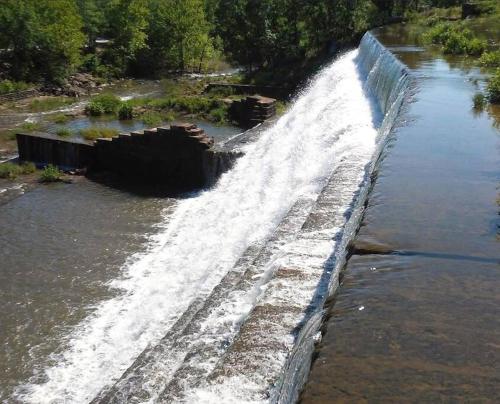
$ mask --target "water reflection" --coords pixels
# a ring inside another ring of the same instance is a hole
[[[481,110],[473,110],[473,95],[484,87],[485,74],[467,58],[454,56],[444,57],[433,47],[422,49],[412,28],[399,25],[377,30],[377,37],[413,70],[418,80],[418,92],[408,111],[414,118],[405,126],[398,129],[392,146],[381,165],[363,222],[334,305],[329,310],[324,336],[302,398],[302,403],[345,402],[421,402],[464,401],[491,402],[498,396],[500,352],[498,341],[500,337],[500,321],[496,314],[499,306],[500,268],[499,172],[500,162],[500,106],[488,106]]]

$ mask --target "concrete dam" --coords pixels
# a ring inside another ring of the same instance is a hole
[[[147,250],[129,260],[121,270],[122,275],[110,284],[119,294],[101,303],[72,332],[58,362],[44,370],[44,378],[18,387],[16,397],[21,401],[34,403],[67,402],[119,403],[136,402],[242,403],[249,402],[291,403],[296,401],[309,370],[313,350],[322,320],[324,303],[337,287],[350,243],[359,225],[375,165],[410,91],[411,79],[407,69],[368,32],[357,49],[346,52],[323,69],[297,97],[285,115],[262,128],[258,136],[240,144],[242,155],[212,185],[193,197],[179,202],[164,228],[150,240]],[[201,168],[211,145],[195,128],[186,126],[160,129],[155,133],[147,133],[144,142],[190,133],[187,137],[199,147]],[[113,161],[128,153],[127,142],[137,142],[133,135],[96,144],[103,156],[99,161]],[[116,140],[124,153],[111,158],[105,149]],[[210,170],[218,172],[220,165],[212,164]]]

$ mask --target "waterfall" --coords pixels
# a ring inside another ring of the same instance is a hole
[[[66,402],[140,402],[221,402],[293,401],[308,370],[299,364],[308,364],[324,301],[333,288],[345,255],[345,246],[354,234],[368,187],[369,176],[401,105],[408,82],[407,70],[370,35],[366,34],[358,50],[345,53],[315,76],[285,114],[253,143],[245,146],[244,154],[213,188],[179,202],[174,212],[165,216],[163,228],[150,241],[147,251],[132,257],[123,269],[121,277],[109,285],[118,291],[117,296],[100,304],[93,313],[67,336],[67,349],[54,359],[54,365],[41,371],[44,380],[34,379],[17,389],[17,399],[35,403]]]

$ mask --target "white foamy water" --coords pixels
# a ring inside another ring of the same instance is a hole
[[[30,403],[82,403],[90,400],[104,388],[116,381],[146,347],[157,343],[195,298],[208,295],[250,245],[268,238],[296,201],[316,198],[347,151],[358,150],[368,159],[375,148],[376,130],[370,102],[363,92],[363,82],[356,65],[357,50],[343,56],[318,75],[285,115],[253,144],[249,145],[235,167],[221,178],[216,187],[193,198],[180,202],[165,229],[152,239],[148,251],[133,258],[123,270],[123,278],[114,281],[111,286],[122,291],[119,296],[101,304],[90,317],[77,327],[68,338],[68,349],[58,358],[55,366],[45,369],[46,381],[40,384],[31,383],[18,387],[17,398]],[[263,267],[261,282],[247,294],[232,296],[231,303],[221,308],[221,317],[207,318],[203,328],[216,327],[223,318],[230,318],[234,324],[241,324],[266,288],[265,283],[271,278],[272,266]],[[307,303],[308,294],[297,293],[297,304]],[[331,243],[320,245],[322,256],[335,246]],[[356,171],[351,176],[356,179],[362,178],[362,172]],[[223,393],[231,403],[231,389]],[[301,260],[298,253],[293,260]]]

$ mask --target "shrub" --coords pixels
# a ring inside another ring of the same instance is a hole
[[[142,122],[149,127],[152,127],[160,125],[163,121],[163,118],[161,114],[157,112],[153,111],[148,111],[143,114],[141,118]]]
[[[479,62],[481,66],[488,67],[500,67],[500,51],[496,50],[498,51],[488,52],[484,52],[482,56],[480,57]]]
[[[90,127],[90,128],[81,129],[79,133],[84,139],[89,140],[95,140],[99,138],[110,138],[114,137],[118,135],[118,130],[111,128]]]
[[[500,68],[497,68],[495,73],[489,80],[487,86],[487,95],[490,102],[496,104],[500,103]]]
[[[472,38],[467,42],[466,47],[466,51],[465,53],[469,55],[478,56],[482,54],[485,50],[487,46],[486,42],[477,38]]]
[[[0,82],[0,94],[5,94],[13,92],[25,90],[30,88],[31,86],[30,84],[23,82],[22,81],[18,82],[7,80],[3,80],[1,81]]]
[[[176,118],[175,114],[172,112],[170,111],[168,112],[164,115],[165,121],[170,122],[174,121]]]
[[[21,173],[22,174],[30,174],[35,172],[36,171],[36,167],[34,163],[30,162],[25,162],[20,165]]]
[[[56,182],[61,180],[62,173],[58,168],[50,164],[45,167],[40,176],[40,182],[47,183],[52,182]]]
[[[101,94],[92,98],[86,108],[86,112],[91,115],[96,116],[106,114],[116,114],[118,111],[122,103],[120,99],[116,96],[112,94]]]
[[[210,118],[214,121],[218,123],[223,123],[227,122],[228,118],[228,109],[226,105],[222,105],[218,107],[211,110],[209,114]]]
[[[16,164],[11,163],[7,162],[7,163],[0,164],[0,178],[7,179],[13,179],[17,177],[20,173],[20,167]]]
[[[485,50],[487,45],[485,41],[475,37],[473,33],[459,24],[453,25],[449,23],[438,23],[424,35],[424,41],[443,45],[443,52],[447,54],[456,54],[481,55]]]
[[[12,163],[8,162],[6,163],[0,164],[0,178],[9,179],[15,179],[19,175],[26,174],[30,174],[36,171],[36,167],[33,163],[29,162],[19,165]]]
[[[118,111],[118,116],[120,120],[129,120],[133,119],[133,106],[128,103],[122,103]]]
[[[473,98],[473,101],[474,109],[478,110],[482,110],[484,108],[487,101],[485,96],[481,93],[476,93]]]
[[[69,137],[73,134],[72,133],[69,129],[65,128],[60,128],[62,129],[57,130],[56,135],[60,137]]]

